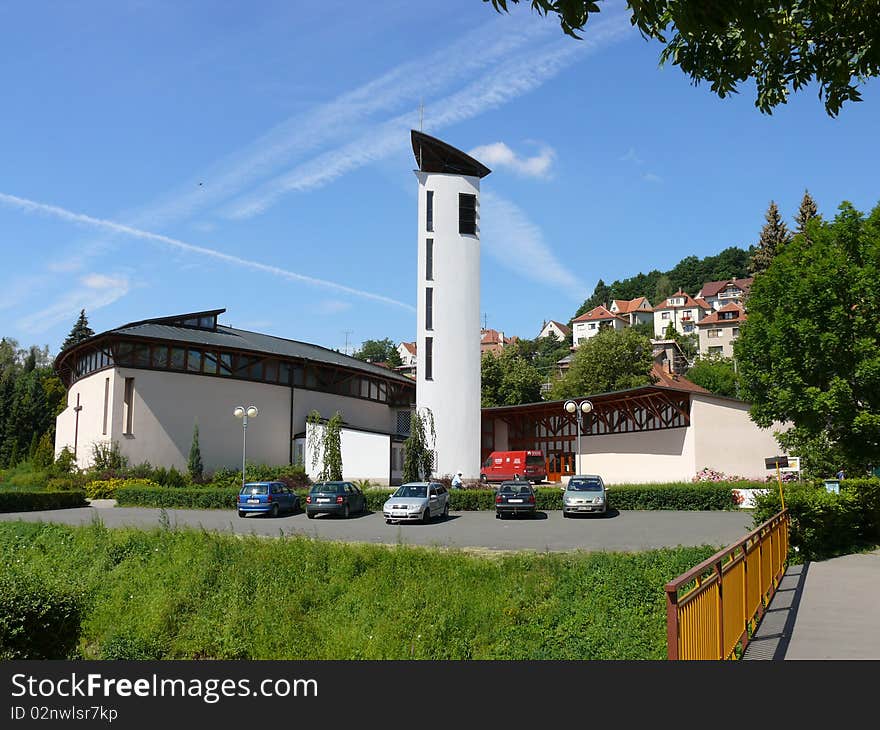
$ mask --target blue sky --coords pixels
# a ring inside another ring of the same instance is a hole
[[[845,106],[838,119],[828,118],[814,88],[799,93],[770,117],[755,109],[753,87],[722,101],[672,67],[658,68],[659,44],[643,41],[616,4],[606,4],[580,43],[564,36],[555,20],[540,18],[524,4],[501,16],[481,0],[322,2],[41,1],[0,4],[0,254],[0,334],[56,351],[83,307],[97,332],[143,318],[225,307],[223,323],[340,349],[372,339],[414,340],[416,288],[416,183],[409,137],[424,103],[423,129],[476,156],[494,171],[482,183],[482,309],[489,327],[533,338],[546,318],[567,321],[601,278],[608,281],[755,242],[772,198],[790,221],[807,187],[827,218],[844,199],[866,212],[880,201],[877,182],[880,88],[875,80],[863,87],[865,102]]]

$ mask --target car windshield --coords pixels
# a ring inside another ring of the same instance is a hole
[[[313,493],[337,493],[342,491],[342,485],[335,483],[317,483],[312,486],[311,491]]]
[[[267,494],[268,485],[264,484],[246,484],[241,491],[242,494],[249,494],[256,495]]]
[[[527,494],[531,493],[531,486],[528,484],[516,484],[502,483],[499,489],[499,492],[507,494]]]
[[[602,486],[600,482],[593,480],[571,480],[568,485],[568,490],[573,491],[596,492],[602,492]]]
[[[391,496],[395,497],[418,498],[425,498],[427,495],[427,487],[424,485],[403,485]]]
[[[531,465],[544,466],[544,460],[543,456],[535,455],[530,455],[526,457],[526,464]]]

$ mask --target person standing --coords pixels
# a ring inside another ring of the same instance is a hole
[[[451,485],[453,489],[462,489],[463,484],[462,483],[462,474],[459,470],[453,478],[452,477]]]
[[[845,479],[845,473],[844,468],[841,467],[836,476],[838,480],[842,480]]]

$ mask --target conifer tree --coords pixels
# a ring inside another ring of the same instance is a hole
[[[62,345],[61,350],[65,350],[70,347],[94,335],[94,331],[89,327],[88,320],[83,308],[76,322],[68,336]]]
[[[796,229],[796,233],[803,234],[806,232],[806,226],[809,221],[818,215],[818,209],[815,202],[806,189],[799,208],[798,214],[795,217]]]
[[[199,432],[197,422],[194,426],[191,447],[188,460],[188,472],[191,479],[194,483],[200,483],[203,476],[203,465],[199,442]]]
[[[791,234],[780,214],[775,202],[771,201],[765,216],[766,222],[761,232],[758,244],[752,256],[749,266],[749,273],[753,276],[757,276],[768,269],[773,259],[784,244],[790,240]]]

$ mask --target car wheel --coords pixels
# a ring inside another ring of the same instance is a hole
[[[280,510],[279,506],[276,502],[272,507],[271,512],[271,516],[276,519],[279,515]]]
[[[487,485],[488,480],[485,474],[481,474],[480,477],[480,482],[485,485],[486,483]]]
[[[444,520],[449,518],[449,507],[448,502],[447,502],[443,510],[442,517]]]
[[[422,524],[427,524],[430,522],[431,516],[430,511],[430,507],[426,506],[425,510],[422,517]]]
[[[240,518],[244,518],[246,516],[246,512],[240,510],[238,511],[238,515]]]
[[[312,512],[310,512],[306,511],[307,517],[309,519],[313,519],[315,518],[315,514]]]
[[[569,518],[569,513],[564,510],[563,511],[563,518]]]
[[[391,519],[387,519],[385,520],[386,524],[391,524],[392,522],[392,520]]]
[[[347,503],[345,506],[344,504],[343,517],[345,519],[349,518],[350,512],[349,506]]]

